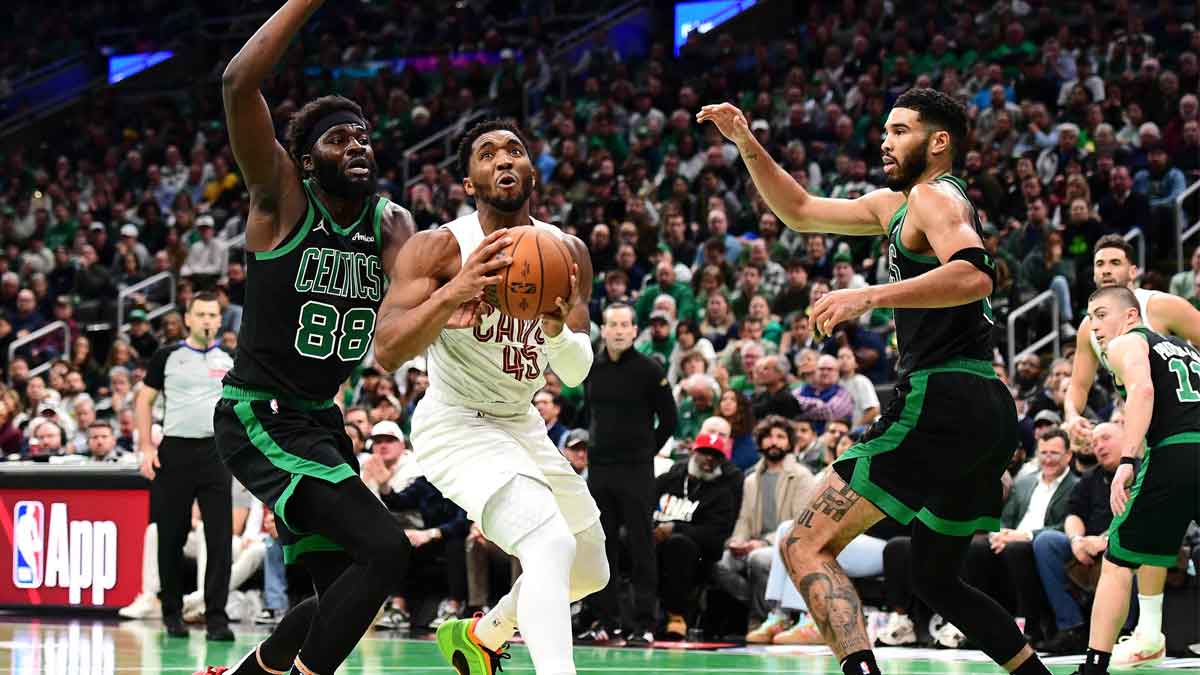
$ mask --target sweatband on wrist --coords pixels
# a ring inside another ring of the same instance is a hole
[[[1127,464],[1133,466],[1136,464],[1136,459],[1131,457],[1127,457],[1123,456],[1120,460],[1120,464],[1123,465]]]

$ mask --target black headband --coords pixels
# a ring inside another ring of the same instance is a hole
[[[332,127],[344,124],[353,124],[361,126],[365,129],[367,125],[364,119],[352,111],[342,109],[330,113],[319,119],[313,126],[308,134],[304,148],[310,151],[320,137]]]

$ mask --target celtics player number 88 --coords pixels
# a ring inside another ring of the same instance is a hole
[[[344,361],[357,361],[365,355],[374,329],[376,315],[373,309],[360,307],[350,309],[342,316],[334,306],[322,302],[310,301],[302,305],[299,317],[299,329],[296,335],[295,349],[304,356],[316,359],[326,359],[336,351],[339,358]]]

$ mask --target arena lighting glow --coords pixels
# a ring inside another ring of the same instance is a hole
[[[680,2],[675,5],[674,22],[674,52],[677,56],[691,31],[698,31],[703,34],[756,4],[756,0],[704,0],[697,2]]]
[[[173,51],[157,51],[132,54],[110,56],[108,62],[108,84],[115,84],[121,81],[167,60],[174,56]]]

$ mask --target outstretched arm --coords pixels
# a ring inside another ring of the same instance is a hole
[[[822,198],[810,195],[798,182],[773,160],[749,130],[746,118],[739,109],[728,103],[703,106],[697,117],[698,122],[712,121],[725,137],[735,143],[754,184],[772,211],[791,229],[806,232],[826,232],[850,235],[879,235],[885,230],[885,224],[904,199],[902,194],[887,190],[877,190],[854,200]]]
[[[1194,346],[1200,346],[1200,312],[1186,300],[1178,296],[1162,293],[1153,295],[1147,306],[1152,316],[1156,318],[1157,327],[1165,330],[1188,341]],[[1143,321],[1150,325],[1151,321],[1149,317],[1143,317]]]
[[[1064,401],[1065,425],[1073,433],[1078,426],[1085,430],[1091,426],[1082,416],[1087,406],[1088,394],[1094,382],[1099,366],[1099,361],[1090,344],[1090,318],[1085,318],[1076,336],[1076,346],[1068,392]],[[1083,420],[1075,423],[1076,419]]]
[[[300,187],[298,169],[276,138],[270,110],[260,90],[261,84],[281,59],[290,41],[323,0],[289,0],[257,31],[228,64],[223,74],[222,93],[230,141],[235,158],[251,194],[251,215],[247,224],[247,248],[255,251],[268,250],[276,244],[283,223],[290,224],[302,206],[303,194]]]
[[[961,306],[989,297],[993,289],[993,278],[966,260],[951,260],[956,254],[966,249],[982,248],[982,242],[971,221],[969,207],[959,198],[944,192],[937,185],[921,184],[910,190],[906,232],[910,227],[925,237],[934,254],[942,264],[935,269],[910,279],[857,289],[843,289],[826,294],[813,306],[813,327],[827,335],[841,322],[851,320],[876,307],[889,308],[937,308]]]
[[[381,305],[374,339],[376,361],[385,371],[392,372],[403,363],[424,351],[454,317],[456,325],[469,325],[468,321],[458,321],[464,312],[471,312],[473,321],[478,319],[479,300],[485,287],[500,282],[498,271],[511,263],[510,257],[499,258],[495,255],[512,241],[502,228],[487,236],[456,274],[446,271],[459,254],[457,242],[447,230],[422,231],[411,237],[395,258],[391,272],[389,289]],[[444,286],[440,280],[453,276]]]

